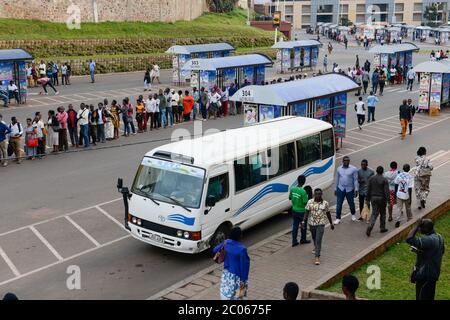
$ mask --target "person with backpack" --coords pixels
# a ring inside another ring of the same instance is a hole
[[[429,194],[430,188],[430,179],[432,174],[433,166],[430,160],[426,155],[427,151],[425,147],[421,146],[417,151],[417,157],[416,155],[415,160],[417,171],[414,183],[415,191],[417,200],[420,204],[418,208],[420,210],[425,208],[427,198]]]
[[[57,153],[59,150],[59,136],[60,124],[55,114],[55,110],[49,110],[48,113],[47,130],[49,134],[48,135],[48,146],[53,148],[52,154],[53,153]]]
[[[389,188],[388,212],[388,220],[390,223],[393,219],[393,209],[396,203],[396,202],[395,179],[400,172],[397,168],[398,168],[398,166],[397,162],[393,161],[390,163],[390,167],[389,171],[385,172],[384,175],[388,182]]]
[[[301,229],[301,239],[299,243],[297,239],[298,231],[300,224],[304,219],[305,207],[309,199],[307,193],[303,187],[306,181],[306,177],[304,175],[300,175],[297,179],[297,185],[290,188],[289,199],[291,200],[292,206],[291,212],[293,221],[292,228],[292,248],[300,244],[307,244],[311,242],[306,239],[307,230],[304,228]]]
[[[240,227],[233,227],[230,233],[229,238],[218,245],[212,250],[215,255],[215,261],[218,262],[223,259],[224,266],[221,279],[220,294],[222,300],[242,300],[247,294],[248,282],[248,278],[250,267],[250,259],[247,252],[247,249],[241,241],[242,237],[242,231]]]

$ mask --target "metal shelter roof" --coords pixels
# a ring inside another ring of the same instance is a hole
[[[280,41],[273,45],[272,48],[279,49],[291,49],[297,47],[304,47],[317,46],[321,47],[323,44],[320,42],[316,40],[300,40],[298,41]]]
[[[228,68],[249,66],[262,65],[271,65],[273,64],[272,60],[268,57],[262,54],[250,54],[248,55],[243,55],[223,57],[206,59],[193,59],[187,62],[182,68],[182,70],[206,70],[213,71],[219,69]]]
[[[412,51],[419,51],[419,46],[418,48],[415,44],[408,42],[404,42],[400,44],[386,45],[377,45],[373,47],[369,50],[369,52],[377,54],[394,54],[399,52]]]
[[[450,61],[446,60],[442,60],[438,61],[428,61],[418,64],[412,69],[416,72],[422,73],[426,72],[435,73],[450,73]]]
[[[187,45],[184,46],[178,45],[173,46],[169,48],[166,52],[166,53],[173,54],[188,54],[204,52],[213,52],[222,51],[235,50],[235,49],[231,44],[227,43],[211,43],[209,44]]]
[[[423,30],[431,30],[432,28],[428,26],[417,26],[416,29]]]
[[[28,52],[22,49],[7,49],[5,50],[0,50],[0,61],[5,61],[22,60],[20,61],[27,60],[31,60],[34,58]]]
[[[355,90],[360,87],[350,77],[341,74],[331,73],[302,80],[301,80],[262,86],[258,85],[247,86],[238,90],[230,99],[233,101],[246,101],[258,104],[286,106],[291,103],[301,101],[313,99],[329,95]],[[244,90],[246,95],[241,94]]]

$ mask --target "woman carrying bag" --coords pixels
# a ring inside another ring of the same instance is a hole
[[[247,294],[249,269],[250,267],[250,259],[247,253],[247,248],[240,242],[242,237],[242,232],[239,227],[235,227],[231,230],[229,239],[216,246],[213,251],[215,255],[214,260],[219,263],[224,262],[224,268],[221,280],[220,290],[221,300],[242,300]]]
[[[27,126],[25,131],[26,135],[25,134],[26,155],[28,160],[34,160],[37,154],[38,140],[36,136],[36,129],[32,124],[32,119],[29,118],[25,121],[27,121]]]

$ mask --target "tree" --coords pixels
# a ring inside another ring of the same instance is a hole
[[[345,26],[351,26],[353,25],[352,21],[351,21],[346,17],[341,17],[340,21],[340,25]]]
[[[439,20],[438,5],[437,3],[432,3],[426,7],[424,11],[423,17],[427,20],[427,25],[431,27],[435,27],[438,26],[437,20],[438,21]]]
[[[238,0],[207,0],[208,7],[211,12],[221,13],[225,13],[233,11],[236,6],[238,2]]]

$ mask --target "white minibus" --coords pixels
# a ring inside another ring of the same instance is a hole
[[[134,238],[158,247],[185,253],[197,253],[216,245],[226,239],[233,225],[246,229],[291,207],[288,197],[290,187],[296,184],[297,177],[302,174],[306,176],[306,184],[312,188],[325,188],[331,185],[334,177],[335,163],[335,140],[332,125],[326,122],[309,118],[287,116],[249,126],[206,135],[192,139],[186,139],[161,146],[149,151],[142,160],[130,189],[123,187],[123,180],[119,178],[117,187],[123,195],[125,206],[125,225]]]

